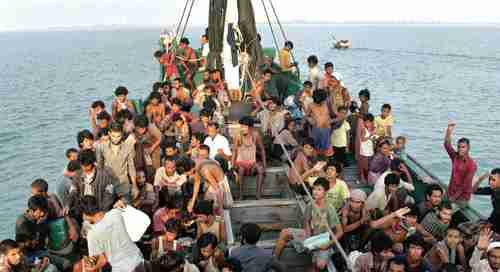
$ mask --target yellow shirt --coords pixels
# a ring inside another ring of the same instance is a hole
[[[374,122],[376,134],[381,137],[387,136],[386,133],[386,128],[390,126],[391,127],[392,127],[394,122],[393,119],[392,115],[389,115],[389,116],[384,119],[383,119],[379,116],[375,117]]]
[[[348,133],[348,132],[351,128],[348,122],[344,121],[342,125],[337,129],[334,130],[331,136],[331,140],[332,146],[337,147],[347,147],[348,143],[347,137]]]
[[[291,56],[289,51],[284,49],[281,49],[279,52],[279,61],[282,71],[291,71],[293,67],[292,68],[291,61]]]
[[[347,199],[350,197],[350,193],[348,185],[343,180],[339,179],[337,179],[334,187],[329,189],[329,190],[326,194],[326,199],[327,203],[330,203],[337,211],[341,208],[345,201]]]

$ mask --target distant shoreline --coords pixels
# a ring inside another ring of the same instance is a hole
[[[286,21],[281,24],[291,26],[311,26],[326,25],[331,26],[335,25],[340,26],[412,26],[453,27],[477,27],[500,28],[500,22],[418,22],[387,22],[379,21],[381,22],[360,21],[344,22],[300,21]],[[0,32],[39,32],[62,31],[98,31],[121,30],[146,29],[161,29],[171,27],[171,25],[167,26],[155,25],[125,25],[117,24],[115,25],[85,25],[63,26],[57,26],[41,27],[37,28],[33,27],[21,28],[6,28],[4,29],[0,28]],[[189,28],[199,28],[204,27],[203,25],[193,25]],[[256,25],[266,25],[266,22],[260,22]]]

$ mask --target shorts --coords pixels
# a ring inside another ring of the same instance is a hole
[[[311,135],[314,141],[315,147],[318,151],[323,151],[321,152],[329,151],[331,148],[331,129],[329,128],[319,128],[313,127],[311,133],[313,135]]]

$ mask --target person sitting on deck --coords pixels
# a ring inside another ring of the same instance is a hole
[[[153,123],[148,121],[147,117],[143,115],[137,115],[134,119],[134,133],[128,136],[131,144],[133,139],[135,151],[135,165],[136,169],[141,170],[145,173],[148,181],[151,182],[154,177],[155,171],[161,166],[161,156],[160,145],[162,136],[161,132]],[[139,169],[138,160],[144,160],[142,169]],[[140,158],[137,156],[143,156]]]
[[[430,234],[423,237],[427,243],[434,244],[441,240],[445,238],[447,230],[451,222],[453,212],[451,204],[447,202],[442,202],[439,209],[438,213],[430,212],[424,217],[420,223],[424,230]]]
[[[138,174],[137,178],[137,183],[139,192],[137,196],[132,200],[133,207],[145,213],[149,216],[152,216],[156,207],[158,195],[154,188],[154,186],[150,183],[146,182],[145,172],[141,171],[136,173]]]
[[[303,89],[299,98],[300,105],[304,115],[307,111],[309,107],[314,101],[312,96],[313,94],[313,83],[310,81],[305,81],[303,84]]]
[[[318,89],[319,87],[321,74],[320,69],[318,64],[319,62],[318,57],[315,55],[310,55],[307,59],[308,69],[309,67],[308,81],[311,82],[312,86],[311,86],[313,90]]]
[[[148,100],[148,104],[145,109],[145,114],[150,122],[153,122],[154,118],[154,117],[158,116],[162,120],[165,118],[166,114],[165,109],[165,105],[161,103],[161,94],[158,92],[152,92],[149,96]]]
[[[194,253],[194,263],[199,267],[201,272],[219,272],[218,266],[224,262],[224,253],[219,246],[219,242],[214,234],[210,232],[208,232],[199,237],[196,242],[196,249]]]
[[[493,233],[490,227],[485,227],[480,230],[479,238],[469,263],[470,267],[472,268],[472,272],[494,272],[500,270],[500,242],[491,242],[491,240]],[[488,257],[485,259],[481,259],[485,255]]]
[[[278,160],[282,160],[286,161],[287,159],[284,153],[281,143],[289,153],[293,151],[299,144],[295,137],[296,131],[296,124],[292,119],[288,118],[285,121],[285,125],[283,129],[279,132],[278,136],[274,138],[273,143],[273,150],[272,154],[269,154],[271,158]]]
[[[80,151],[87,150],[95,150],[95,138],[91,131],[87,129],[86,129],[79,131],[77,135],[77,143],[80,150]]]
[[[305,138],[302,143],[302,146],[295,153],[295,158],[293,158],[293,166],[289,168],[287,175],[288,179],[291,189],[300,194],[306,194],[301,184],[303,180],[303,175],[308,171],[314,167],[315,159],[317,155],[314,148],[314,140],[311,138]]]
[[[28,271],[24,264],[23,259],[24,255],[21,248],[17,242],[10,239],[4,239],[0,244],[0,272],[11,272],[24,271]]]
[[[266,101],[264,106],[260,112],[256,116],[260,121],[261,125],[261,129],[265,137],[272,138],[278,136],[279,132],[284,128],[285,118],[285,112],[281,108],[281,103],[278,98],[274,97]]]
[[[180,243],[176,240],[177,238],[180,227],[179,224],[181,223],[175,218],[169,218],[164,225],[164,230],[161,234],[149,241],[151,248],[151,260],[154,260],[164,255],[168,252],[172,251],[177,252],[183,252],[184,249]]]
[[[407,271],[406,268],[406,264],[404,258],[400,257],[401,256],[397,256],[390,259],[389,259],[387,267],[387,270],[383,272],[403,272]]]
[[[182,204],[182,197],[179,195],[170,195],[167,188],[163,188],[158,192],[159,198],[158,208],[155,212],[152,218],[152,230],[154,235],[160,235],[166,231],[165,224],[170,219],[180,219],[180,211]]]
[[[79,170],[81,170],[80,163],[77,156],[76,160],[73,160],[68,163],[64,173],[61,179],[57,184],[54,193],[62,207],[63,211],[69,211],[70,198],[69,200],[70,191],[74,178]]]
[[[191,135],[189,145],[185,153],[185,155],[189,158],[195,161],[198,157],[200,149],[200,147],[204,141],[204,140],[206,136],[204,133],[198,132]]]
[[[388,260],[394,257],[394,255],[392,251],[393,243],[390,237],[383,232],[379,231],[374,234],[371,240],[371,244],[370,251],[362,254],[356,258],[354,265],[354,271],[361,272],[370,272],[375,271],[380,272],[384,271],[388,264]]]
[[[477,169],[477,166],[473,159],[469,156],[470,146],[470,141],[466,138],[459,139],[457,143],[458,152],[452,147],[451,140],[452,134],[456,124],[448,124],[445,135],[444,146],[452,163],[452,171],[448,187],[448,200],[462,207],[466,205],[471,198],[472,190],[472,181]]]
[[[326,166],[326,178],[329,182],[329,189],[326,194],[326,201],[334,207],[338,212],[345,203],[347,199],[349,199],[350,194],[348,185],[342,179],[338,178],[338,174],[341,174],[342,166],[337,162],[330,160]]]
[[[392,201],[399,202],[397,199],[397,192],[400,185],[400,180],[399,176],[393,173],[388,173],[384,178],[384,186],[380,187],[381,189],[373,191],[369,196],[366,203],[367,205],[367,209],[372,210],[377,210],[380,212],[387,213],[391,211],[391,210],[388,204]]]
[[[425,195],[425,200],[418,204],[419,216],[420,221],[423,219],[428,212],[438,212],[440,205],[442,202],[443,194],[443,190],[440,185],[436,184],[432,184],[427,187]]]
[[[385,190],[385,177],[391,173],[395,174],[400,180],[398,189],[402,188],[405,190],[403,194],[400,193],[398,194],[399,200],[405,202],[406,200],[406,193],[409,192],[415,191],[415,187],[413,184],[413,180],[411,174],[406,166],[401,160],[396,158],[397,159],[392,160],[390,164],[390,168],[379,176],[374,186],[374,191]]]
[[[188,212],[192,212],[198,198],[202,184],[203,182],[206,189],[203,197],[206,200],[212,200],[214,203],[213,209],[216,216],[223,216],[224,198],[225,182],[227,185],[227,178],[223,170],[218,162],[214,160],[205,160],[198,163],[196,170],[193,176],[193,183],[194,183],[192,196],[188,203],[187,208]]]
[[[427,253],[424,258],[426,262],[431,268],[431,272],[439,272],[444,268],[445,264],[450,263],[460,265],[464,268],[467,266],[465,257],[464,248],[461,243],[461,239],[462,240],[460,231],[454,227],[449,227],[447,231],[446,237],[441,241],[437,242]]]
[[[368,230],[368,225],[370,221],[370,217],[368,212],[365,208],[365,204],[367,197],[365,192],[359,189],[353,189],[350,193],[347,203],[341,208],[340,212],[343,230],[344,230],[344,235],[341,242],[344,249],[348,252],[350,252],[361,249]]]
[[[163,188],[167,188],[170,195],[180,194],[182,185],[186,182],[186,176],[178,174],[176,167],[176,157],[168,156],[164,158],[163,167],[161,167],[156,171],[154,185],[157,191]]]
[[[239,193],[239,197],[241,201],[243,198],[243,184],[245,176],[252,176],[256,173],[256,198],[260,200],[262,193],[262,189],[266,165],[266,152],[260,134],[256,131],[254,131],[254,121],[251,117],[247,116],[241,118],[239,122],[240,126],[240,134],[234,139],[231,165],[238,171]],[[257,149],[259,149],[261,157],[261,161],[257,161]]]
[[[406,254],[400,256],[405,259],[406,271],[413,272],[429,272],[431,271],[427,264],[426,264],[424,260],[425,246],[426,246],[424,240],[420,234],[412,234],[405,242]]]
[[[489,186],[485,187],[477,188],[481,182],[481,179],[473,186],[474,194],[481,195],[490,195],[493,209],[487,221],[492,224],[492,228],[495,233],[500,233],[500,168],[494,168],[489,175]]]
[[[210,150],[210,159],[214,160],[217,156],[222,158],[226,161],[230,161],[232,157],[232,154],[228,139],[226,137],[219,133],[219,125],[215,123],[210,122],[207,129],[207,136],[202,144],[209,146]]]
[[[346,121],[347,113],[347,108],[344,106],[339,106],[337,113],[337,117],[341,125],[337,128],[332,131],[331,137],[331,141],[334,153],[333,157],[339,164],[340,162],[341,167],[347,166],[347,162],[346,153],[348,152],[349,138],[349,134],[351,130],[350,124]]]
[[[326,193],[329,189],[329,182],[324,178],[319,178],[314,182],[313,191],[314,203],[309,203],[305,211],[304,224],[304,229],[285,229],[281,231],[279,240],[276,244],[275,252],[275,256],[279,259],[287,243],[292,240],[297,241],[302,241],[306,238],[324,233],[328,231],[328,227],[331,227],[335,234],[337,240],[339,240],[343,235],[342,225],[338,217],[336,210],[326,200]],[[325,269],[330,259],[331,252],[330,251],[331,246],[335,244],[331,241],[326,244],[322,245],[319,250],[313,251],[313,260],[316,270]]]
[[[197,229],[197,233],[196,237],[199,238],[205,233],[209,232],[215,235],[219,242],[225,242],[226,238],[224,220],[220,217],[216,217],[213,212],[213,201],[209,200],[201,200],[197,202],[193,212],[196,216]]]
[[[368,184],[374,184],[378,179],[380,175],[387,171],[390,167],[391,161],[390,157],[392,153],[391,151],[392,149],[391,142],[387,140],[383,140],[377,144],[377,148],[376,153],[373,157],[369,164],[368,179]]]
[[[379,116],[375,117],[374,124],[375,124],[376,134],[380,137],[392,137],[392,127],[394,123],[393,117],[391,113],[392,108],[390,104],[383,104],[381,108],[381,113]]]
[[[123,110],[127,109],[133,114],[135,113],[135,109],[133,103],[127,98],[128,94],[129,93],[127,88],[122,86],[120,86],[116,88],[115,93],[116,98],[113,100],[112,105],[112,114],[113,120],[117,120],[117,113]]]
[[[188,38],[184,37],[179,41],[180,56],[178,56],[181,64],[184,68],[184,73],[186,84],[193,87],[192,80],[196,72],[197,68],[197,58],[194,49],[190,46],[190,42]]]

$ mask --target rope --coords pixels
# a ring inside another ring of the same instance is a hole
[[[182,22],[183,22],[186,11],[189,1],[190,0],[187,0],[185,5],[180,19],[177,26],[175,34],[175,39],[173,40],[177,40],[178,35]]]
[[[337,239],[326,218],[324,218],[326,224],[324,224],[328,227],[328,231],[334,242],[334,243],[339,250],[346,263],[349,270],[352,271],[353,266],[343,248]],[[282,141],[281,138],[278,141],[286,156],[289,163],[295,172],[295,174],[299,177],[302,177],[301,176],[298,170],[291,159],[291,158]],[[300,183],[307,194],[309,200],[313,206],[314,209],[318,209],[318,208],[314,202],[312,196],[307,187],[304,183],[303,179],[301,178]]]
[[[196,0],[191,0],[191,5],[189,11],[187,15],[186,21],[183,28],[181,35],[181,39],[184,36],[187,26],[189,22],[189,21],[192,11],[195,1]]]
[[[271,33],[273,37],[274,42],[278,55],[279,53],[279,48],[276,36],[274,32],[270,18],[268,13],[267,8],[264,2],[264,0],[261,0],[261,2],[263,6],[268,23]]]

